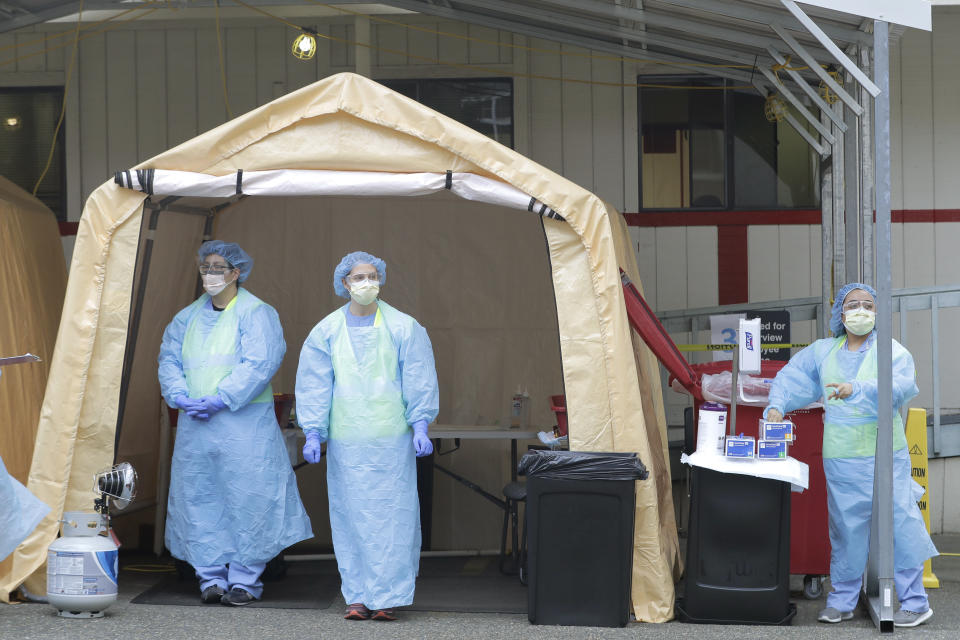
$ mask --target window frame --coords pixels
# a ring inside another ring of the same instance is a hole
[[[659,213],[681,211],[692,212],[780,211],[789,212],[794,211],[803,212],[821,208],[822,202],[818,185],[813,185],[818,196],[817,201],[813,204],[805,206],[781,206],[777,204],[768,206],[746,207],[739,207],[735,205],[736,200],[735,147],[736,140],[735,129],[736,106],[731,97],[732,88],[723,90],[724,176],[723,192],[726,205],[720,206],[652,207],[643,207],[643,105],[642,94],[644,87],[637,86],[637,135],[638,161],[637,165],[638,209],[640,213]],[[718,81],[726,86],[732,82],[728,79],[692,74],[658,74],[654,75],[638,74],[637,85],[690,81]],[[688,175],[692,175],[692,153],[686,160],[688,168]]]
[[[419,98],[422,94],[421,86],[425,83],[444,82],[489,82],[496,81],[508,83],[510,90],[510,145],[504,145],[516,151],[516,95],[514,78],[510,76],[478,76],[426,77],[420,76],[418,77],[398,77],[380,78],[376,80],[393,91],[401,93],[389,85],[393,83],[408,82],[416,83],[416,90],[417,98],[411,98],[429,108],[434,108],[421,102]],[[471,129],[495,141],[500,142],[494,138],[470,126]],[[458,120],[461,124],[468,125]]]
[[[65,118],[60,124],[56,137],[56,144],[61,149],[60,176],[60,204],[61,210],[55,210],[46,202],[40,201],[53,212],[58,222],[64,222],[68,220],[67,163],[66,134],[67,123]],[[66,88],[62,85],[44,85],[30,85],[0,86],[0,94],[20,94],[46,92],[56,93],[59,98],[59,103],[62,107]],[[25,187],[18,185],[32,195],[33,186]],[[49,140],[44,150],[45,154],[49,154]],[[35,196],[39,200],[39,196]]]

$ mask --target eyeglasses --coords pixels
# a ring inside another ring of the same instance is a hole
[[[361,273],[349,275],[345,278],[350,284],[359,284],[368,281],[374,283],[379,284],[379,274],[375,272],[373,273]]]
[[[233,269],[229,265],[215,264],[201,263],[198,268],[200,273],[204,275],[208,274],[217,275],[222,275]]]
[[[851,301],[844,303],[842,307],[844,311],[852,311],[861,308],[867,311],[875,311],[875,306],[874,302],[867,300],[851,300]]]

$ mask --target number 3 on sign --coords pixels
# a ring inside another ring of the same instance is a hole
[[[725,344],[737,344],[737,333],[736,329],[732,328],[726,328],[722,330],[723,342]]]

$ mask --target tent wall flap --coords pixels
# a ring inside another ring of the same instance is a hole
[[[610,220],[617,215],[592,193],[475,131],[358,75],[337,74],[271,102],[155,157],[135,169],[154,169],[153,188],[158,194],[161,170],[200,173],[229,180],[235,198],[237,171],[242,169],[242,190],[249,194],[251,173],[259,171],[319,170],[385,172],[395,174],[433,174],[444,192],[449,170],[454,187],[463,172],[504,184],[525,196],[516,215],[526,215],[532,197],[566,220],[543,218],[551,261],[565,390],[568,397],[571,442],[575,449],[637,452],[646,463],[661,458],[666,435],[661,413],[648,425],[643,394],[659,395],[659,389],[641,389],[631,329],[626,317],[617,248],[630,245]],[[56,534],[55,519],[64,507],[73,508],[86,504],[90,473],[111,460],[140,231],[145,194],[118,186],[112,179],[90,195],[80,224],[61,326],[38,435],[49,459],[33,459],[30,487],[55,508],[53,515],[16,554],[14,572],[3,584],[15,586],[27,577],[30,591],[43,592],[45,548]],[[672,618],[676,538],[668,487],[663,475],[638,484],[633,603],[638,620],[665,621]],[[221,215],[225,221],[246,204],[228,208]],[[650,428],[659,431],[660,441],[647,437]]]
[[[34,453],[36,432],[54,348],[67,277],[56,216],[42,202],[0,175],[0,283],[0,356],[14,356],[29,352],[38,356],[40,361],[4,367],[0,385],[0,454],[9,473],[22,483],[27,483]],[[0,563],[0,577],[11,570],[13,561],[9,558]],[[0,601],[7,602],[8,592],[0,590]]]

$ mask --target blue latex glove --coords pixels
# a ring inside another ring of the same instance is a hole
[[[413,424],[414,435],[413,439],[413,443],[416,454],[419,458],[433,453],[433,446],[432,442],[428,436],[427,429],[427,421],[421,420]]]
[[[187,411],[188,415],[201,420],[205,420],[226,407],[225,403],[216,395],[210,395],[191,401],[194,405],[192,409]]]
[[[185,411],[189,411],[195,409],[195,401],[184,395],[180,395],[174,399],[174,404],[180,409]]]
[[[323,440],[318,432],[308,432],[306,435],[306,442],[302,450],[303,456],[305,461],[312,464],[319,462],[322,456],[321,447]]]

